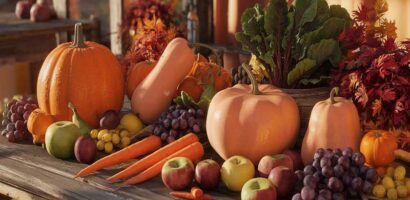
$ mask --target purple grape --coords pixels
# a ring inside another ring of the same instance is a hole
[[[13,114],[16,113],[17,113],[18,106],[15,104],[11,106],[9,110],[9,112]]]
[[[26,126],[25,127],[24,121],[20,120],[19,120],[13,125],[15,125],[15,129],[18,130],[22,131],[25,130]]]
[[[173,119],[171,123],[172,128],[176,130],[177,129],[179,128],[179,123],[177,119]]]
[[[23,120],[23,117],[20,115],[16,113],[14,113],[12,114],[10,120],[11,118],[11,122],[15,123],[19,120]]]
[[[315,171],[316,171],[312,165],[308,165],[304,167],[304,172],[305,176],[309,175],[313,175]]]
[[[337,178],[335,177],[331,177],[328,182],[328,187],[331,191],[336,192],[342,192],[344,188],[344,186],[342,182]]]
[[[193,127],[193,126],[195,122],[195,118],[193,117],[189,117],[188,119],[188,123],[189,127]]]
[[[334,154],[333,155],[333,150],[331,149],[326,149],[323,157],[325,157],[331,159],[332,158]]]
[[[22,115],[23,115],[25,111],[24,106],[20,106],[18,107],[17,108],[17,114]]]
[[[6,135],[8,142],[9,142],[13,143],[17,141],[16,140],[14,134],[11,132],[10,132]]]
[[[161,133],[160,127],[157,125],[156,125],[153,130],[153,133],[156,135],[160,135]]]
[[[304,186],[308,186],[314,189],[315,188],[317,187],[317,183],[318,183],[317,179],[312,175],[306,175],[303,180],[303,182]]]
[[[167,141],[168,144],[174,142],[176,140],[175,137],[171,136],[168,136]]]
[[[342,151],[342,155],[347,157],[350,158],[352,156],[353,152],[352,148],[348,147],[346,149],[345,147]]]
[[[346,198],[344,194],[340,193],[333,193],[333,195],[332,200],[345,200]]]
[[[169,106],[168,110],[173,111],[177,108],[176,107],[175,105],[170,105],[172,106]]]
[[[188,113],[189,113],[193,116],[195,116],[196,112],[193,108],[189,108],[191,109],[188,109]]]
[[[178,132],[176,130],[172,129],[169,131],[169,136],[173,136],[171,137],[177,138],[178,136]]]
[[[194,132],[196,133],[200,133],[201,130],[199,125],[196,124],[192,127]]]
[[[331,177],[334,175],[333,168],[330,166],[324,166],[321,171],[323,176],[330,178]]]
[[[378,176],[377,171],[373,168],[369,168],[371,169],[367,170],[365,177],[365,179],[371,183],[373,183],[373,184],[377,182],[378,178]]]
[[[320,172],[319,170],[317,171],[312,175],[316,178],[317,182],[319,182],[321,180],[322,176],[321,170]]]
[[[163,125],[165,129],[169,129],[171,126],[171,120],[167,118],[168,119],[163,120],[162,125]]]
[[[173,118],[175,118],[179,117],[179,110],[178,109],[176,110],[171,113],[171,114]]]
[[[294,172],[297,177],[299,182],[302,182],[304,178],[304,174],[302,170],[298,170]]]
[[[363,184],[362,191],[366,194],[371,194],[373,186],[372,183],[371,183],[368,181],[364,181]]]
[[[184,119],[188,119],[189,117],[189,113],[185,111],[181,114],[181,116],[180,117]]]
[[[15,132],[13,133],[16,140],[16,141],[20,141],[24,139],[24,132],[19,130],[15,130],[17,131],[13,131]]]
[[[301,192],[301,195],[303,200],[314,200],[315,196],[315,191],[314,189],[309,187],[310,186],[307,186],[303,187],[303,188]]]
[[[341,165],[337,164],[339,165],[334,166],[333,171],[334,171],[334,175],[337,177],[341,178],[344,174],[344,169]]]
[[[344,184],[346,185],[350,185],[352,180],[351,176],[350,176],[347,174],[345,174],[342,179]]]
[[[319,159],[319,160],[323,157],[324,153],[324,151],[325,150],[321,149],[322,151],[317,150],[314,155],[314,160]]]
[[[356,166],[362,166],[364,164],[365,160],[364,156],[362,156],[364,155],[358,152],[354,152],[356,153],[353,153],[352,158],[353,161]]]
[[[9,108],[10,110],[11,106],[12,106],[17,103],[17,101],[13,99],[14,100],[9,101],[7,104],[7,108]]]
[[[299,193],[297,193],[293,195],[292,200],[303,200],[301,194]]]
[[[24,120],[28,120],[29,117],[31,113],[31,111],[28,111],[24,112],[23,116]]]
[[[183,130],[188,128],[188,123],[186,119],[182,118],[180,118],[179,121],[179,128]]]
[[[334,155],[342,156],[343,154],[342,155],[342,150],[340,149],[334,149],[333,151]]]
[[[361,178],[359,177],[357,177],[353,179],[351,183],[352,188],[356,191],[359,192],[361,191],[363,182]]]
[[[338,164],[344,167],[345,170],[348,170],[350,167],[350,160],[347,156],[343,156],[338,159]]]
[[[23,133],[24,137],[24,140],[28,141],[32,141],[33,140],[32,136],[29,132],[25,130],[24,132],[23,130],[24,135]]]
[[[11,112],[7,112],[6,114],[8,119],[12,120],[11,119],[12,113]]]
[[[172,120],[173,118],[172,114],[168,113],[166,116],[166,118]]]
[[[325,198],[323,199],[330,200],[332,199],[332,195],[331,191],[330,191],[327,189],[323,189],[319,191],[319,195],[321,195],[323,197]]]
[[[326,157],[323,157],[320,161],[320,167],[322,168],[326,166],[331,166],[332,164],[331,159]]]
[[[321,169],[320,162],[320,158],[317,158],[316,160],[315,158],[312,164],[312,165],[316,170],[320,170]]]
[[[166,141],[169,135],[168,134],[168,133],[163,132],[160,137],[162,141]]]
[[[355,177],[359,176],[359,169],[356,167],[350,167],[349,171],[351,176],[351,177]]]
[[[9,123],[6,128],[9,132],[14,132],[15,130],[15,125],[13,123]]]
[[[350,188],[347,188],[347,193],[349,196],[350,197],[357,197],[359,193],[359,192],[352,188],[352,187],[348,187]]]
[[[205,115],[205,113],[200,109],[199,108],[196,112],[196,117],[201,118],[203,118]]]
[[[338,164],[338,159],[342,156],[335,155],[331,158],[332,164],[332,166],[336,166],[334,165]]]

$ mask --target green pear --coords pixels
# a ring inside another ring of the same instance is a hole
[[[90,132],[92,129],[92,127],[85,121],[80,117],[74,105],[70,102],[69,101],[68,106],[72,111],[73,113],[72,118],[72,122],[76,125],[77,125],[80,130],[80,133],[83,135],[89,136]]]

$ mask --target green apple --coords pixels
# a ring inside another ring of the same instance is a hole
[[[45,136],[45,141],[47,152],[51,155],[57,158],[64,159],[71,158],[74,154],[74,146],[77,139],[81,134],[80,130],[77,125],[69,121],[60,121],[52,124],[48,127]]]
[[[190,186],[194,178],[194,166],[191,160],[185,157],[174,157],[166,162],[163,166],[161,173],[161,175],[163,182],[166,186],[167,187],[172,190],[181,190],[185,189],[189,186]]]
[[[228,189],[232,190],[233,191],[240,192],[242,188],[242,187],[246,182],[254,177],[255,172],[255,168],[252,162],[248,159],[242,156],[232,156],[224,162],[221,168],[221,176],[222,180]]]
[[[277,196],[276,195],[276,190],[274,185],[268,179],[264,178],[253,178],[245,183],[242,189],[241,194],[241,200],[276,200]]]

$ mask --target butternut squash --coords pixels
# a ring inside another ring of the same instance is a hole
[[[166,108],[170,105],[179,84],[190,71],[195,60],[195,56],[192,50],[190,49],[186,40],[182,38],[174,38],[167,46],[155,67],[151,72],[136,88],[133,93],[131,102],[132,110],[139,115],[140,119],[145,123],[151,123],[155,121]]]

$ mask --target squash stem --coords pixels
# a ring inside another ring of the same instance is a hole
[[[334,89],[333,87],[330,93],[330,98],[331,104],[335,104],[336,102],[334,98],[336,94],[337,95],[338,95],[339,89],[338,87],[334,87]]]
[[[261,93],[258,87],[258,84],[255,77],[252,73],[250,69],[248,64],[244,63],[242,65],[243,70],[244,69],[248,76],[251,81],[252,86],[252,90],[251,93],[255,95],[260,95]]]
[[[84,39],[83,28],[82,23],[76,23],[75,26],[74,31],[74,35],[73,42],[71,46],[73,48],[86,48],[87,46],[84,41]]]

